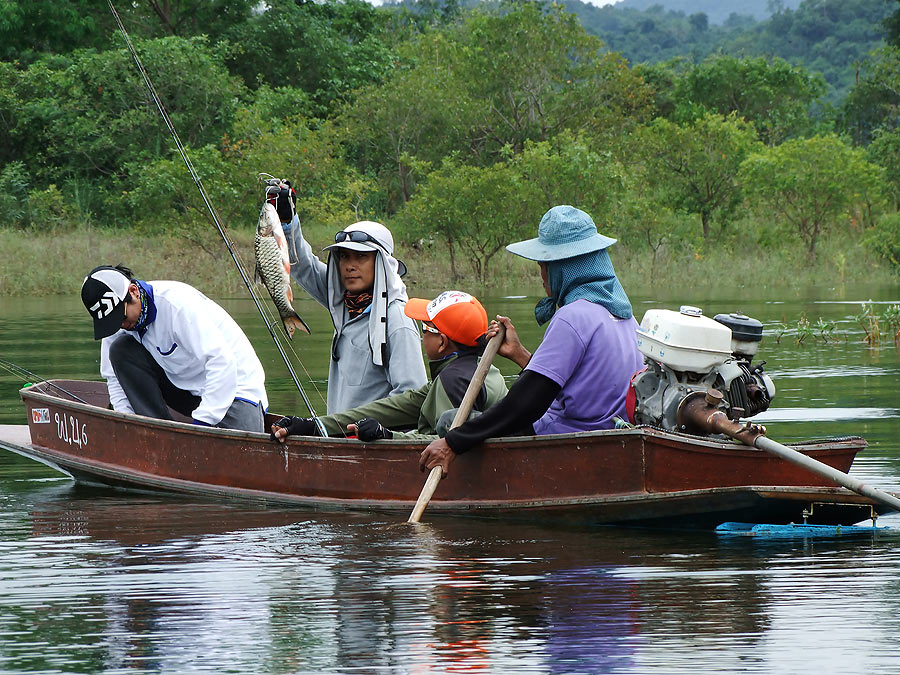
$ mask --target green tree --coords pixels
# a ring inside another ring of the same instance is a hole
[[[682,126],[660,117],[639,133],[638,138],[643,158],[654,181],[667,196],[674,207],[700,216],[704,240],[710,238],[712,222],[723,222],[740,202],[741,193],[738,175],[741,164],[757,144],[754,127],[733,114],[727,117],[713,113],[709,113]]]
[[[434,31],[423,37],[415,44],[401,51],[401,58],[410,62],[410,67],[396,67],[388,83],[363,88],[354,104],[345,108],[337,123],[344,129],[349,156],[361,171],[378,176],[386,194],[385,207],[389,213],[399,210],[411,197],[420,173],[440,164],[442,158],[467,147],[470,130],[475,123],[474,105],[467,93],[464,81],[458,72],[459,47],[440,32]]]
[[[122,45],[115,20],[106,0],[3,0],[0,4],[0,59],[28,64],[45,54],[67,54],[82,48],[110,49]],[[174,35],[185,37],[204,35],[214,42],[233,26],[248,20],[259,3],[255,0],[120,0],[113,3],[128,33],[135,38],[165,37]]]
[[[81,49],[66,57],[44,57],[23,71],[0,66],[0,76],[10,88],[0,95],[0,122],[10,141],[4,159],[26,161],[35,182],[58,185],[71,196],[71,182],[91,181],[101,195],[88,210],[109,212],[128,179],[123,167],[128,163],[150,161],[167,156],[174,145],[127,51],[113,50],[102,52]],[[160,97],[183,142],[194,147],[217,142],[230,124],[242,87],[229,75],[203,38],[170,38],[135,42]]]
[[[806,139],[795,139],[776,147],[766,148],[748,157],[742,168],[742,175],[749,193],[796,230],[806,246],[810,262],[814,262],[818,241],[842,220],[849,220],[851,207],[867,200],[874,200],[883,188],[882,169],[866,161],[864,151],[851,146],[834,134]]]
[[[649,113],[649,90],[640,78],[636,77],[619,55],[604,51],[602,42],[585,32],[575,17],[556,6],[544,12],[533,2],[514,2],[504,5],[506,12],[474,12],[459,28],[455,36],[463,51],[459,75],[467,85],[469,96],[479,106],[479,116],[471,142],[485,157],[494,159],[502,148],[509,146],[519,153],[527,140],[545,141],[564,129],[584,130],[611,140]]]
[[[788,137],[802,135],[810,129],[810,106],[821,98],[825,90],[825,82],[821,75],[811,74],[801,67],[792,65],[780,58],[760,58],[741,59],[725,55],[717,55],[695,66],[689,67],[675,82],[673,118],[677,121],[690,119],[704,112],[714,112],[724,116],[734,113],[753,123],[763,141],[768,144],[776,144]]]
[[[573,204],[590,213],[607,233],[615,233],[614,215],[625,196],[623,168],[609,152],[602,153],[591,149],[584,135],[565,131],[549,141],[527,142],[523,152],[516,154],[508,147],[506,160],[486,167],[467,165],[455,158],[447,159],[436,171],[432,171],[399,217],[406,225],[407,238],[427,240],[437,237],[448,249],[455,278],[458,277],[457,261],[460,256],[467,258],[480,283],[487,282],[490,262],[498,251],[517,237],[532,236],[535,225],[550,207],[560,204]]]
[[[101,14],[98,0],[56,0],[52,3],[29,0],[4,0],[0,5],[0,59],[28,64],[44,53],[66,53],[81,47],[104,47],[109,45],[108,29],[112,27],[112,18],[103,2],[105,15]]]
[[[890,45],[894,47],[900,47],[900,6],[896,6],[894,10],[883,22],[885,30],[885,41]],[[900,5],[900,0],[886,0],[891,4]]]
[[[851,134],[856,144],[866,144],[870,142],[876,130],[882,127],[889,129],[895,128],[900,122],[900,47],[885,47],[873,52],[868,59],[860,65],[857,82],[848,95],[843,105],[842,125],[845,131]]]
[[[462,257],[467,261],[479,282],[483,285],[487,283],[490,262],[500,249],[517,238],[523,238],[533,232],[534,224],[540,217],[540,212],[534,208],[527,184],[523,183],[518,172],[503,162],[486,167],[470,166],[449,158],[436,170],[431,173],[425,183],[406,207],[400,217],[405,226],[406,237],[415,239],[438,240],[447,247],[454,279],[459,279],[458,258]]]
[[[180,36],[185,37],[205,35],[214,42],[235,25],[240,25],[255,15],[260,3],[256,0],[138,0],[133,2],[120,2],[116,3],[119,12],[128,31],[132,30],[127,21],[131,20],[131,25],[138,29],[143,36],[150,37]],[[106,6],[106,1],[100,0],[100,4]]]
[[[609,151],[600,152],[592,148],[588,138],[583,132],[578,134],[565,130],[550,141],[527,142],[524,151],[508,160],[511,166],[517,171],[523,184],[529,186],[529,193],[534,201],[533,211],[538,213],[538,217],[551,207],[561,204],[575,205],[591,215],[607,234],[614,234],[619,226],[616,217],[620,203],[626,199],[625,183],[626,179],[624,167]]]
[[[864,245],[888,261],[894,269],[900,271],[900,211],[881,215],[863,240]]]
[[[218,146],[211,144],[198,148],[188,148],[191,160],[215,206],[221,223],[228,228],[255,227],[263,193],[257,174],[262,172],[291,181],[298,193],[297,212],[302,221],[339,229],[351,222],[376,216],[365,201],[372,189],[371,182],[360,176],[341,157],[338,133],[332,124],[320,124],[313,128],[303,119],[294,118],[261,124],[266,105],[261,110],[255,106],[239,109],[231,132]],[[215,256],[222,251],[209,224],[208,211],[180,156],[173,156],[146,163],[127,166],[133,184],[127,196],[136,220],[145,228],[162,226],[176,231]]]
[[[875,137],[866,149],[866,154],[869,161],[880,166],[884,169],[886,182],[896,210],[900,211],[900,128],[891,130],[883,129],[876,130]]]
[[[327,116],[338,103],[349,99],[353,90],[382,80],[392,64],[393,55],[387,30],[389,14],[361,0],[333,0],[317,1],[271,0],[263,6],[264,10],[230,29],[225,35],[230,45],[227,64],[231,72],[240,76],[248,87],[255,88],[263,84],[273,88],[291,86],[304,90],[318,106],[317,115]]]
[[[583,131],[601,142],[613,143],[629,128],[649,114],[649,88],[631,71],[620,57],[602,52],[601,43],[587,35],[572,17],[556,8],[544,13],[533,3],[505,3],[501,11],[474,10],[457,25],[437,27],[399,51],[400,58],[387,83],[365,89],[342,118],[351,157],[360,170],[378,175],[387,194],[388,211],[399,208],[412,196],[418,176],[455,151],[463,163],[487,166],[512,153],[521,153],[528,141],[548,141],[565,130]]]

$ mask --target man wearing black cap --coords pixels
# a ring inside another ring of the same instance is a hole
[[[94,337],[101,341],[101,374],[107,380],[111,404],[115,410],[163,419],[172,419],[169,408],[193,419],[194,424],[262,432],[267,401],[264,385],[264,371],[248,339],[234,320],[217,304],[189,285],[174,281],[142,281],[133,277],[130,269],[120,266],[97,266],[84,280],[81,291],[82,301],[94,320]]]

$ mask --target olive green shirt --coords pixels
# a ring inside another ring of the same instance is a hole
[[[439,361],[429,362],[432,380],[424,386],[340,412],[320,417],[329,436],[341,436],[347,433],[347,425],[368,417],[376,419],[386,428],[391,429],[396,437],[418,438],[435,437],[437,422],[442,413],[459,406],[480,358],[474,350],[466,350]],[[491,366],[472,409],[482,412],[502,399],[507,393],[506,382],[497,367]]]

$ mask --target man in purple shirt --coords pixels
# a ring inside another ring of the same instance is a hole
[[[549,210],[540,221],[538,237],[506,246],[510,252],[538,262],[547,296],[538,303],[534,313],[539,324],[550,322],[540,346],[533,355],[520,342],[514,327],[507,317],[497,317],[506,329],[506,335],[498,353],[516,362],[524,370],[503,401],[469,422],[449,431],[445,437],[432,442],[419,457],[422,471],[441,465],[444,476],[455,457],[491,437],[515,434],[553,434],[613,428],[615,417],[626,417],[626,398],[632,375],[644,365],[636,343],[636,327],[630,303],[616,276],[606,249],[616,240],[599,234],[589,214],[570,206],[558,206]]]

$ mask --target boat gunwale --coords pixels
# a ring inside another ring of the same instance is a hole
[[[483,447],[531,444],[541,441],[564,442],[570,440],[605,438],[652,437],[656,441],[677,446],[690,446],[691,451],[744,451],[756,454],[767,452],[726,438],[718,439],[698,436],[648,425],[639,425],[629,428],[585,431],[559,434],[499,437],[490,439],[483,443]],[[227,438],[272,442],[269,432],[257,432],[201,426],[179,421],[153,418],[114,410],[65,398],[51,393],[41,388],[46,384],[71,382],[103,384],[99,381],[54,379],[40,382],[19,390],[20,397],[25,401],[27,396],[43,402],[60,405],[92,415],[167,431],[206,437],[212,435]],[[316,442],[355,447],[365,446],[368,450],[410,446],[420,447],[426,443],[424,439],[407,438],[362,442],[355,438],[307,436],[295,436],[295,440],[310,439]],[[794,447],[799,447],[808,452],[813,451],[844,450],[847,446],[865,449],[868,445],[865,439],[859,436],[843,436],[834,438],[815,439],[785,444]],[[279,448],[285,447],[280,444],[272,447]]]

